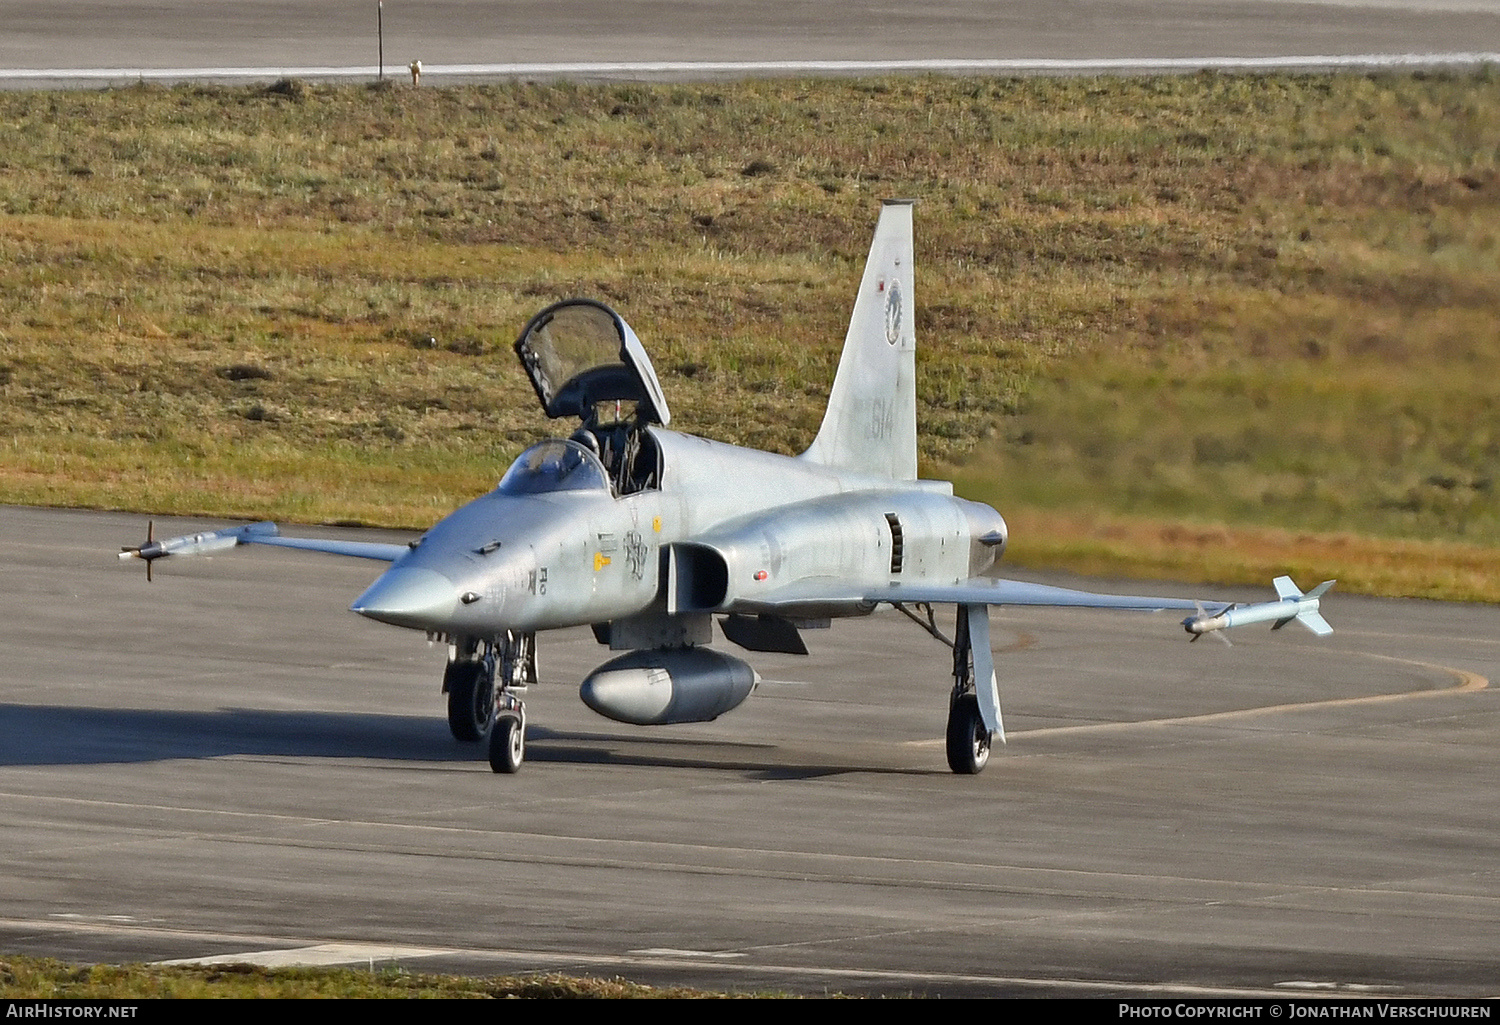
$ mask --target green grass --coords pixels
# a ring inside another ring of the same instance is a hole
[[[451,89],[144,87],[94,93],[0,93],[0,501],[419,527],[492,484],[516,450],[549,431],[508,347],[529,315],[552,300],[583,293],[614,304],[648,344],[681,429],[787,453],[805,446],[818,424],[880,197],[916,197],[920,444],[924,463],[1011,516],[1017,560],[1226,580],[1259,579],[1288,564],[1324,569],[1367,590],[1500,600],[1500,484],[1500,77],[1480,75],[1207,75],[1121,79],[902,79],[654,85],[509,84]],[[1214,536],[1213,545],[1146,544],[1145,537]]]
[[[8,955],[0,957],[0,999],[134,1000],[226,998],[335,999],[576,999],[707,998],[724,996],[685,987],[655,988],[616,979],[607,980],[570,977],[557,974],[528,976],[467,977],[414,973],[397,968],[368,971],[344,968],[266,968],[245,964],[218,966],[76,965],[47,959]]]

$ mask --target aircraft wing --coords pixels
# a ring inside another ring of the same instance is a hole
[[[329,554],[379,561],[392,562],[410,550],[408,545],[399,544],[272,536],[268,537],[250,537],[241,542],[321,552]]]
[[[1119,595],[1083,591],[1001,578],[974,578],[954,584],[918,583],[860,587],[838,582],[802,582],[762,595],[737,599],[733,611],[751,614],[769,614],[812,618],[818,610],[830,615],[853,608],[871,609],[878,604],[943,604],[1078,607],[1146,611],[1157,611],[1169,609],[1223,611],[1227,603],[1180,598]]]
[[[118,554],[121,560],[136,558],[146,561],[149,580],[151,563],[156,559],[168,556],[193,555],[228,549],[244,544],[258,544],[322,552],[336,555],[392,562],[409,550],[408,545],[326,539],[282,537],[276,523],[260,522],[237,527],[185,535],[156,541],[149,525],[147,542],[142,545],[126,547]]]
[[[1332,628],[1318,611],[1321,598],[1335,583],[1329,580],[1305,594],[1286,576],[1274,580],[1279,600],[1241,605],[1197,599],[1097,593],[1001,578],[975,578],[952,584],[922,583],[894,583],[887,586],[855,587],[835,581],[804,581],[761,595],[737,599],[729,611],[744,615],[768,615],[791,619],[811,619],[867,613],[880,604],[920,605],[951,604],[962,606],[1048,606],[1145,611],[1184,610],[1194,611],[1181,624],[1194,641],[1203,634],[1258,622],[1271,622],[1276,630],[1293,620],[1319,636],[1331,634]]]
[[[1227,603],[1167,597],[1134,596],[1089,592],[1002,578],[975,578],[953,585],[929,584],[896,584],[882,590],[878,600],[888,602],[943,604],[968,604],[1100,608],[1140,611],[1223,609]]]

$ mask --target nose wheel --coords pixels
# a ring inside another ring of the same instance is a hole
[[[525,709],[522,697],[530,684],[537,681],[534,634],[507,632],[504,638],[487,646],[494,669],[493,684],[490,695],[493,726],[488,736],[488,761],[493,772],[499,774],[513,774],[519,771],[525,752]]]
[[[509,695],[506,699],[513,705],[497,713],[496,723],[489,737],[488,758],[492,771],[497,774],[513,774],[518,772],[524,759],[525,743],[525,715],[523,702]]]

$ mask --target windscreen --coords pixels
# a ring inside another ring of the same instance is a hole
[[[497,491],[504,494],[532,494],[566,491],[595,490],[608,491],[610,486],[604,467],[598,458],[578,443],[561,439],[551,439],[531,446],[518,456],[499,483]]]

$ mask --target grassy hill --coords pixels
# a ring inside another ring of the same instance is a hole
[[[880,198],[916,197],[920,438],[926,473],[951,476],[1012,519],[1014,560],[1096,571],[1257,582],[1284,568],[1373,592],[1500,600],[1500,76],[1222,75],[1118,79],[899,79],[652,85],[509,84],[445,89],[348,86],[183,87],[0,96],[0,501],[418,527],[490,487],[520,447],[549,431],[508,347],[527,318],[547,302],[582,293],[613,304],[647,343],[681,429],[789,453],[807,444],[820,417]]]

